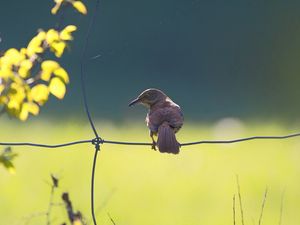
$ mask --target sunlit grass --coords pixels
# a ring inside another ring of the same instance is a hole
[[[111,224],[107,212],[111,215],[117,224],[144,225],[152,225],[156,224],[173,225],[211,224],[216,225],[233,224],[232,215],[232,196],[237,193],[236,182],[236,175],[239,175],[246,224],[258,224],[261,206],[266,185],[268,192],[262,221],[264,225],[279,224],[282,191],[285,191],[282,218],[283,224],[295,225],[300,223],[300,216],[298,212],[300,207],[300,138],[285,140],[259,140],[228,145],[196,145],[182,148],[180,155],[161,154],[143,146],[119,146],[106,144],[102,146],[97,165],[95,198],[96,212],[99,224]],[[47,210],[50,191],[50,173],[58,174],[60,178],[60,191],[68,191],[76,209],[81,210],[90,222],[90,179],[92,158],[94,149],[88,144],[58,149],[47,149],[28,147],[14,147],[20,156],[15,160],[17,174],[10,175],[4,168],[0,166],[0,224],[24,224],[24,217]],[[30,141],[42,143],[58,143],[93,138],[89,125],[78,122],[40,122],[18,123],[4,120],[1,124],[0,141]],[[188,123],[178,134],[179,142],[235,138],[257,135],[281,135],[294,132],[292,130],[272,123],[264,124],[242,123],[235,120],[224,120],[215,124]],[[134,125],[124,124],[120,126],[98,121],[97,125],[101,130],[102,138],[127,141],[149,141],[148,132],[144,124]],[[60,224],[65,221],[66,216],[63,207],[57,207],[53,213],[54,224]],[[45,217],[33,219],[30,224],[45,224]],[[240,224],[239,208],[237,203],[236,207],[237,215],[236,221]],[[60,201],[60,196],[56,196],[56,201]]]

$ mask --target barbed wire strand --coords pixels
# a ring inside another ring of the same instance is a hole
[[[89,39],[94,23],[97,13],[100,2],[100,0],[96,0],[96,4],[94,10],[94,11],[90,20],[87,32],[85,38],[85,40],[82,51],[80,63],[81,81],[82,92],[84,107],[87,116],[92,129],[96,138],[95,137],[96,142],[91,142],[95,145],[95,149],[93,162],[92,166],[91,185],[91,209],[92,217],[94,225],[97,225],[94,206],[94,181],[96,165],[98,152],[100,149],[100,143],[101,139],[96,129],[91,116],[88,105],[85,85],[84,66],[85,57],[89,41]]]

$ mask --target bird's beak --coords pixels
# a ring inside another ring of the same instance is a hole
[[[140,102],[140,98],[137,98],[135,99],[129,103],[129,107],[130,106],[134,105]]]

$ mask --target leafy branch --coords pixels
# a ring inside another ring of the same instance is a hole
[[[69,82],[69,73],[55,60],[46,59],[47,53],[52,53],[57,58],[61,58],[69,44],[73,39],[72,35],[78,28],[74,25],[68,25],[61,29],[55,28],[51,28],[47,30],[39,29],[37,33],[29,42],[26,47],[20,49],[12,48],[0,53],[0,115],[5,113],[22,121],[26,121],[31,113],[33,115],[38,115],[41,107],[48,101],[50,94],[59,99],[63,99],[66,93],[66,86]],[[87,10],[82,1],[76,0],[54,0],[55,4],[50,13],[54,15],[68,7],[72,7],[78,12],[82,14],[87,14]],[[15,170],[11,160],[17,155],[12,153],[11,148],[6,148],[0,156],[0,164],[3,164],[12,174]]]
[[[2,53],[0,60],[0,106],[2,113],[6,113],[23,121],[27,120],[30,114],[34,115],[38,115],[40,111],[40,107],[44,105],[48,100],[50,93],[59,99],[63,99],[66,92],[66,86],[69,82],[69,75],[65,69],[55,60],[50,60],[45,57],[50,51],[56,58],[60,58],[69,44],[73,39],[72,33],[78,29],[75,25],[68,25],[61,29],[51,28],[47,30],[39,29],[36,35],[31,39],[26,47],[19,49],[11,48]],[[54,0],[55,6],[51,9],[51,13],[55,14],[63,8],[72,7],[81,14],[86,14],[87,10],[85,6],[81,1],[69,0]]]

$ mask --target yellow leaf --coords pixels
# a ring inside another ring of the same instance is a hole
[[[42,61],[41,68],[42,68],[41,75],[41,79],[45,81],[49,81],[51,77],[51,75],[53,72],[55,70],[61,67],[60,66],[56,61],[51,60],[47,60],[43,62]]]
[[[8,95],[9,99],[10,97],[11,102],[12,100],[18,102],[20,104],[22,103],[26,96],[25,90],[23,85],[22,85],[18,83],[15,82],[11,84],[10,87]]]
[[[51,79],[49,87],[50,93],[51,93],[55,96],[60,99],[64,98],[64,96],[66,92],[66,87],[62,80],[59,78],[55,77]]]
[[[51,13],[54,14],[56,14],[60,8],[62,3],[64,0],[53,0],[57,3],[56,4],[51,10]]]
[[[26,67],[27,69],[31,69],[32,65],[32,63],[28,58],[27,60],[23,60],[20,65],[20,67]]]
[[[14,99],[13,99],[9,100],[9,101],[7,105],[8,109],[14,111],[16,111],[20,109],[20,102]]]
[[[25,68],[19,68],[18,72],[19,74],[22,78],[26,78],[28,74],[28,70]]]
[[[47,86],[43,84],[36,84],[31,90],[31,95],[32,99],[40,105],[44,104],[48,99],[49,94],[49,90]]]
[[[60,39],[63,40],[68,41],[73,40],[73,38],[71,34],[72,33],[66,32],[64,29],[60,34]]]
[[[27,52],[26,48],[22,48],[21,47],[20,52],[25,55]]]
[[[79,12],[83,14],[87,14],[87,10],[84,4],[80,1],[75,1],[73,2],[72,3],[74,8]]]
[[[23,60],[20,65],[19,72],[18,70],[19,75],[23,78],[26,78],[28,75],[29,70],[31,69],[33,65],[31,61],[28,59],[24,60]]]
[[[39,32],[36,36],[36,38],[40,40],[40,41],[44,41],[46,37],[46,32],[44,31],[39,31]]]
[[[51,77],[52,71],[46,70],[42,70],[40,75],[42,80],[47,81],[49,81]]]
[[[13,48],[8,49],[5,53],[5,55],[14,55],[19,53],[17,49]]]
[[[55,29],[51,29],[47,31],[46,36],[46,40],[49,45],[50,45],[54,42],[59,41],[59,35],[58,31],[54,30]]]
[[[36,104],[32,102],[27,102],[23,104],[22,109],[22,111],[24,107],[28,112],[29,112],[34,115],[38,115],[39,111],[39,106]]]
[[[65,40],[73,40],[72,33],[73,32],[77,29],[77,27],[73,25],[69,25],[63,29],[60,33],[60,39]]]
[[[21,52],[26,52],[29,57],[37,53],[42,53],[44,50],[42,46],[42,44],[46,37],[46,33],[44,31],[40,31],[29,43],[27,47],[27,49],[21,49]]]
[[[15,82],[18,86],[18,88],[20,88],[24,89],[24,79],[18,76],[14,76],[13,81],[14,79],[14,84]]]
[[[73,32],[77,30],[77,27],[74,25],[69,25],[67,26],[66,26],[64,30],[65,30],[69,32]]]
[[[24,103],[22,107],[22,108],[18,116],[18,118],[22,121],[23,121],[27,120],[29,113],[27,107],[24,107]]]
[[[8,66],[1,66],[0,69],[0,77],[5,79],[6,78],[10,78],[8,77],[14,76],[14,75],[10,67]]]
[[[30,57],[35,54],[37,53],[41,53],[45,50],[41,47],[42,41],[35,37],[29,42],[29,43],[26,50],[27,55]]]
[[[41,66],[42,70],[46,71],[50,71],[52,72],[61,66],[55,61],[51,60],[46,60],[42,62]]]
[[[60,5],[56,5],[51,9],[51,13],[54,15],[57,13],[60,7]]]
[[[61,57],[63,53],[66,46],[66,43],[62,41],[58,42],[54,42],[49,46],[51,46],[51,50],[54,52],[55,56],[59,58],[60,57]]]
[[[68,74],[65,69],[64,69],[61,67],[57,69],[54,71],[54,73],[56,76],[61,78],[65,83],[69,83],[69,78]]]
[[[5,52],[4,56],[1,57],[1,64],[7,64],[9,66],[14,65],[18,65],[21,61],[25,59],[25,55],[20,52],[16,49],[15,48],[11,48]]]

